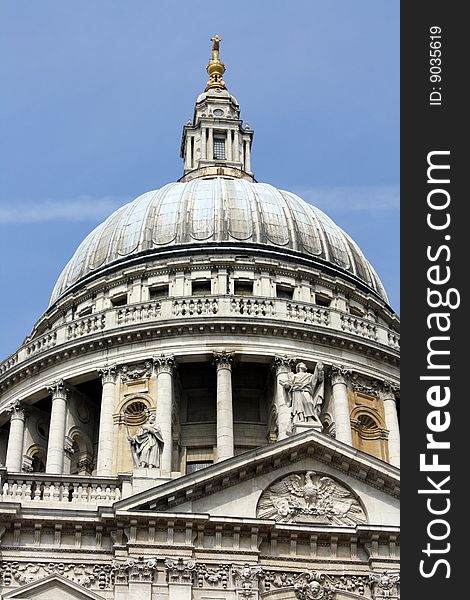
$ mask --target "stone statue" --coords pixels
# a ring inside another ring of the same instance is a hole
[[[160,465],[160,460],[164,442],[160,427],[157,422],[154,414],[150,414],[147,421],[142,425],[134,436],[127,436],[131,446],[131,451],[135,467],[144,468],[158,468]]]
[[[313,374],[307,372],[307,366],[302,362],[296,365],[296,373],[288,373],[288,379],[284,381],[280,381],[281,385],[286,389],[289,398],[287,403],[291,410],[291,421],[293,426],[299,423],[308,423],[322,426],[319,417],[324,396],[324,382],[323,363],[318,361]]]

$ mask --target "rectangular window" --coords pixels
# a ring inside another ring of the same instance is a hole
[[[319,306],[325,307],[329,307],[331,303],[331,299],[329,297],[319,294],[315,294],[315,304]]]
[[[225,160],[225,139],[223,138],[214,138],[213,143],[213,151],[214,159],[217,160]]]
[[[292,287],[284,285],[276,285],[276,296],[283,299],[292,300],[293,298],[293,294],[294,290]]]
[[[198,281],[192,281],[192,296],[203,296],[211,294],[211,280],[200,280]]]
[[[111,301],[113,307],[117,307],[124,306],[128,304],[127,294],[118,296],[112,298]]]
[[[165,298],[169,296],[169,286],[167,285],[158,285],[160,286],[156,286],[149,288],[149,296],[150,300],[160,299],[161,298]]]
[[[234,280],[234,294],[240,296],[253,296],[253,281],[246,281]]]

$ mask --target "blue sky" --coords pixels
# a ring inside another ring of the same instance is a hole
[[[84,236],[121,204],[182,176],[179,148],[182,126],[192,114],[195,99],[206,84],[205,66],[210,56],[210,39],[216,32],[222,37],[221,56],[227,68],[224,80],[241,105],[242,116],[255,131],[252,166],[257,179],[297,193],[326,212],[355,239],[381,276],[394,308],[399,310],[399,0],[305,0],[258,2],[249,1],[205,3],[146,0],[40,0],[3,0],[0,4],[0,132],[0,360],[16,350],[46,307],[54,282]]]

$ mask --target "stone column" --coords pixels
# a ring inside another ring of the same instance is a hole
[[[231,162],[232,160],[232,131],[230,128],[228,131],[227,129],[226,144],[226,156],[227,160]]]
[[[295,361],[285,356],[275,356],[273,363],[273,367],[275,371],[274,407],[275,405],[277,424],[278,435],[277,440],[285,439],[287,436],[287,432],[291,426],[291,411],[285,402],[286,398],[286,393],[280,381],[287,378],[287,374],[291,372],[291,368]]]
[[[206,159],[206,129],[205,127],[201,127],[201,159]]]
[[[18,400],[7,410],[10,415],[10,429],[8,441],[5,466],[9,472],[21,472],[22,465],[24,438],[25,415],[25,411],[22,405]]]
[[[234,132],[234,138],[233,153],[233,157],[232,157],[234,162],[240,162],[239,138],[239,132],[238,130]]]
[[[251,173],[251,157],[250,140],[248,139],[249,140],[245,140],[245,171],[249,173],[250,171]]]
[[[389,461],[393,466],[400,467],[400,435],[396,404],[396,393],[399,389],[390,382],[384,382],[380,394],[384,403],[385,425],[389,432],[388,441],[389,457]]]
[[[100,415],[97,466],[97,476],[112,476],[113,454],[114,414],[115,410],[115,395],[117,371],[115,366],[108,366],[99,370],[102,383],[102,394]]]
[[[349,445],[352,445],[352,438],[350,417],[349,404],[347,389],[347,379],[351,372],[342,367],[333,365],[331,368],[331,380],[333,391],[333,407],[335,423],[335,435],[336,439]]]
[[[191,139],[192,139],[190,135],[186,134],[186,151],[185,164],[185,168],[190,169],[192,168],[192,150]]]
[[[63,380],[59,380],[48,386],[48,390],[52,397],[52,406],[49,431],[49,438],[47,452],[46,469],[46,473],[61,475],[63,471],[64,457],[65,451],[64,447],[65,441],[67,406],[68,390],[65,385]]]
[[[207,157],[208,160],[212,160],[214,159],[213,152],[213,129],[209,127],[208,134],[207,147],[206,151]]]
[[[173,387],[174,355],[162,355],[154,359],[154,363],[157,376],[157,406],[156,417],[161,429],[164,444],[162,452],[160,465],[161,475],[170,477],[172,469],[172,421],[173,399]]]
[[[233,360],[233,352],[213,352],[214,363],[217,370],[217,424],[216,428],[217,432],[217,462],[230,458],[234,456],[233,408],[232,397],[231,364]]]

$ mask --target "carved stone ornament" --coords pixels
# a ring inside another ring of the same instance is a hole
[[[145,558],[140,555],[137,559],[129,558],[122,562],[115,561],[113,560],[111,564],[111,571],[116,582],[122,583],[126,583],[130,581],[149,582],[153,581],[154,573],[157,567],[157,558]]]
[[[151,378],[153,366],[152,361],[148,360],[144,362],[145,363],[130,366],[128,365],[122,365],[119,369],[122,381],[124,382],[141,380]]]
[[[396,588],[400,581],[400,576],[399,572],[391,572],[385,571],[378,573],[371,573],[369,577],[374,599],[391,598],[398,598],[397,594],[395,594]]]
[[[230,565],[223,565],[219,567],[212,565],[210,567],[204,564],[198,564],[197,567],[197,575],[196,573],[198,587],[203,587],[205,583],[211,587],[217,587],[219,586],[223,589],[227,589],[230,569]]]
[[[166,355],[162,354],[161,356],[154,358],[154,365],[157,373],[165,372],[164,373],[172,374],[175,367],[174,355]]]
[[[98,370],[98,372],[101,378],[103,384],[106,383],[115,383],[116,381],[117,374],[117,370],[116,366],[106,366]]]
[[[263,576],[263,569],[259,566],[246,563],[242,566],[233,566],[232,571],[235,583],[239,590],[239,595],[244,598],[248,599],[254,597],[258,592],[258,586],[260,578]]]
[[[59,562],[22,563],[17,561],[9,563],[5,561],[2,566],[3,585],[8,586],[14,581],[21,585],[35,582],[49,575],[60,575],[73,582],[87,588],[93,586],[103,590],[111,587],[113,580],[112,566],[108,564],[90,564]]]
[[[192,584],[194,574],[196,570],[196,561],[192,559],[186,559],[180,558],[176,559],[170,558],[165,560],[165,565],[167,569],[167,577],[169,583]]]
[[[52,398],[60,398],[67,399],[69,395],[69,390],[62,379],[55,381],[47,387],[48,392],[52,395]]]
[[[286,355],[282,356],[280,355],[276,355],[273,360],[272,367],[278,374],[283,373],[289,373],[292,369],[295,363],[294,359],[289,357]]]
[[[318,586],[310,586],[309,592],[305,589],[304,585],[314,581],[320,583],[324,589],[327,583],[326,590],[333,588],[337,591],[342,590],[362,596],[369,595],[370,584],[368,575],[332,575],[322,574],[312,571],[305,572],[301,573],[297,572],[270,570],[266,570],[263,575],[262,584],[262,592],[269,592],[274,589],[293,588],[297,584],[298,593],[302,594],[313,593]]]
[[[229,369],[230,371],[232,365],[234,354],[233,352],[228,352],[224,350],[220,352],[213,352],[213,362],[217,369]]]
[[[351,376],[353,371],[347,369],[342,365],[332,365],[330,369],[330,376],[332,385],[335,385],[339,383],[346,384]]]
[[[17,400],[18,401],[15,401],[8,407],[7,412],[10,416],[11,421],[12,420],[17,419],[24,420],[26,415],[26,412],[21,402]]]
[[[347,526],[366,523],[366,516],[358,501],[348,489],[330,477],[311,471],[291,474],[275,482],[263,492],[258,503],[257,514],[258,518],[267,519],[273,519],[278,522],[289,523],[303,522]]]
[[[313,571],[301,575],[294,584],[294,590],[296,597],[300,600],[331,600],[335,597],[336,589],[326,578],[325,575]]]

